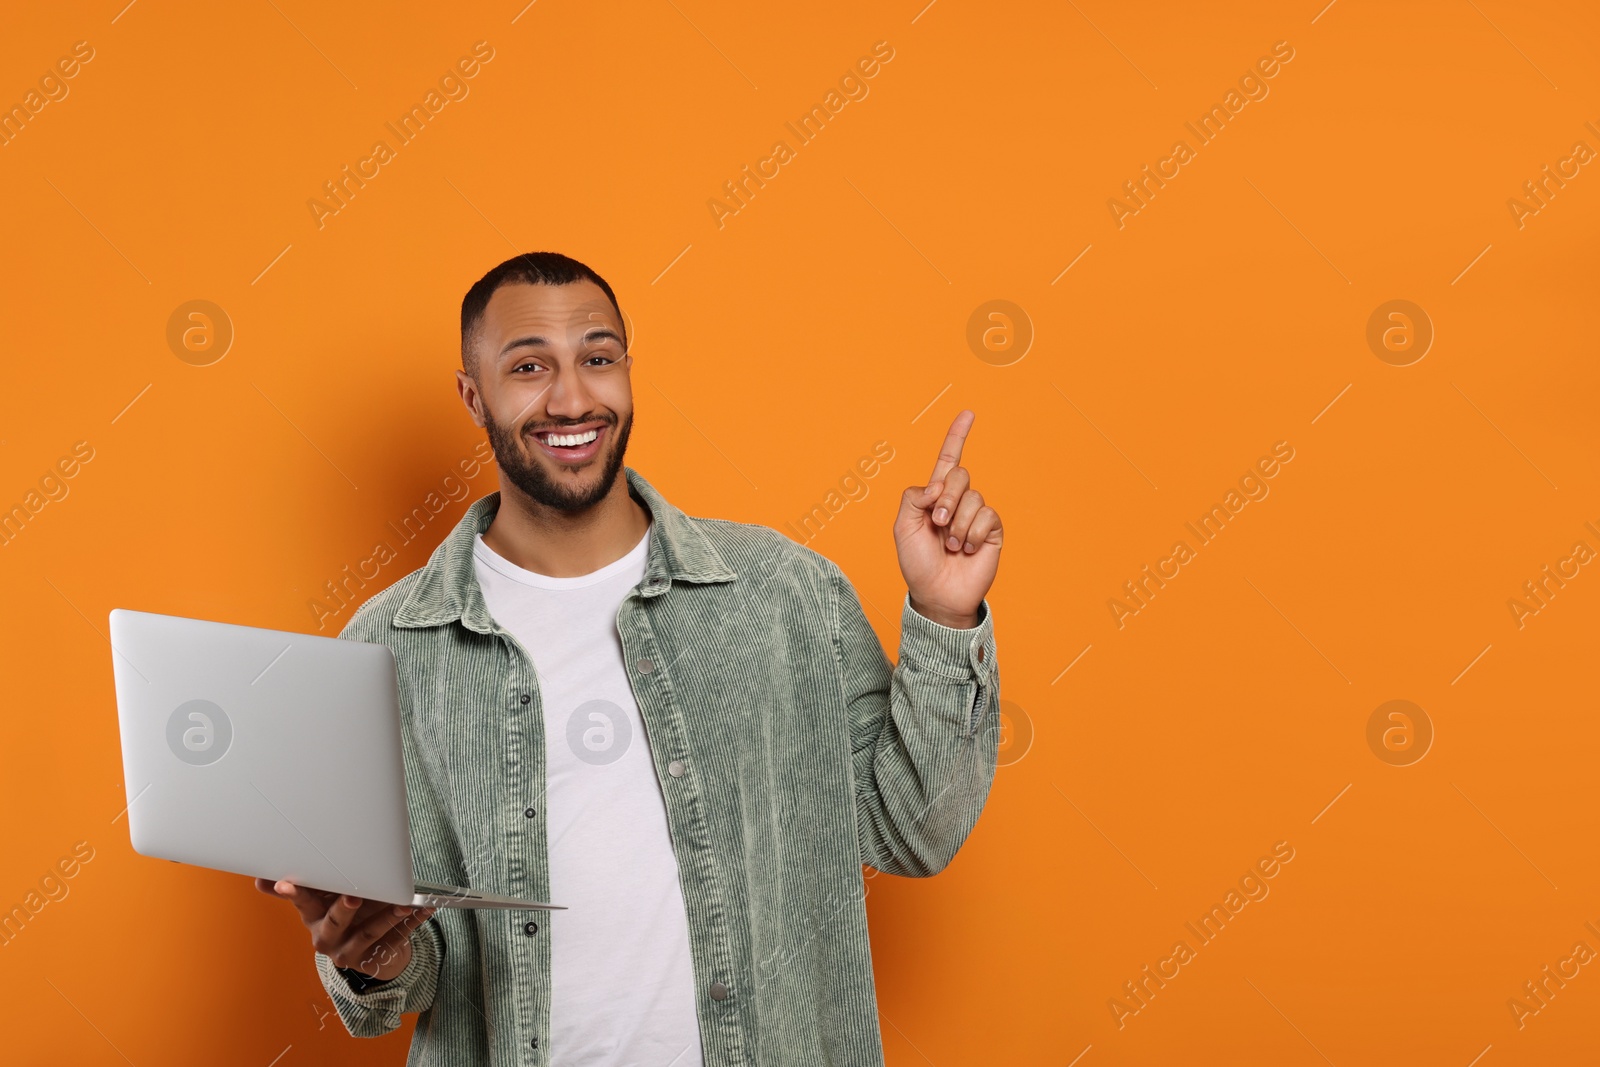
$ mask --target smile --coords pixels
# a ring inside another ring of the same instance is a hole
[[[585,462],[597,454],[605,429],[603,425],[568,433],[544,432],[533,435],[543,450],[549,455],[563,463],[574,464]]]
[[[549,433],[540,436],[540,440],[547,445],[563,447],[574,447],[589,443],[598,438],[598,430],[591,430],[578,434],[561,435]]]

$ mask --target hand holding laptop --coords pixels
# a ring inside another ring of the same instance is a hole
[[[336,966],[355,970],[381,980],[393,979],[402,973],[411,960],[411,932],[429,918],[436,909],[393,904],[302,887],[285,880],[273,882],[263,878],[254,879],[257,890],[291,902],[311,934],[314,948],[332,959]]]

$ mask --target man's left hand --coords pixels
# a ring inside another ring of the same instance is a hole
[[[927,485],[906,488],[894,526],[899,564],[908,587],[912,608],[928,619],[953,628],[970,628],[978,624],[978,611],[997,573],[1003,530],[997,513],[971,485],[970,472],[960,465],[962,447],[976,417],[972,411],[964,410],[953,421]]]

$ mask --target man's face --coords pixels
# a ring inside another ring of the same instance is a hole
[[[631,357],[623,351],[623,324],[601,288],[585,279],[568,285],[508,284],[495,291],[485,310],[477,343],[477,380],[457,372],[463,399],[471,411],[476,397],[500,469],[518,488],[543,505],[567,511],[586,510],[610,492],[621,470],[632,422]]]

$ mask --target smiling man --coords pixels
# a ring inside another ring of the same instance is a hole
[[[462,303],[459,396],[494,448],[501,489],[476,501],[425,564],[361,606],[340,636],[390,646],[399,674],[409,811],[418,879],[567,905],[568,911],[412,910],[260,880],[258,888],[290,900],[311,932],[320,977],[350,1033],[381,1036],[417,1012],[411,1065],[758,1065],[883,1063],[864,903],[863,865],[894,875],[931,876],[949,864],[978,819],[996,771],[999,681],[987,594],[997,573],[1002,526],[959,462],[973,413],[957,415],[926,484],[905,489],[892,532],[905,583],[898,666],[891,667],[851,584],[834,562],[764,526],[685,515],[623,460],[634,417],[627,335],[612,288],[587,266],[555,253],[529,253],[500,264],[472,287]]]

